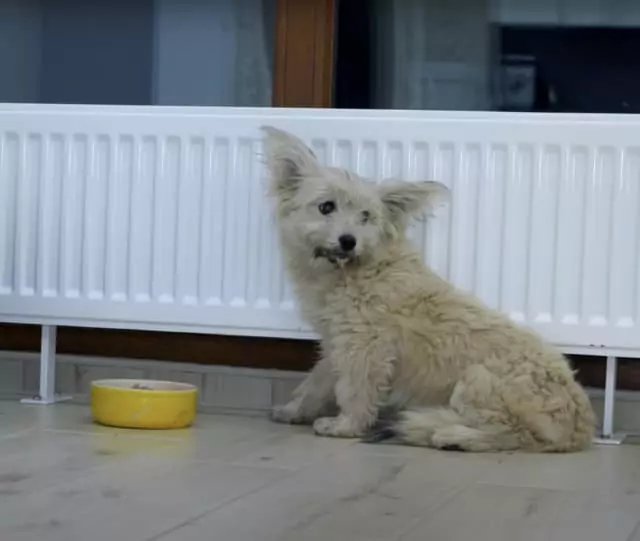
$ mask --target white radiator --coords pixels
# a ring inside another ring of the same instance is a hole
[[[0,105],[0,321],[289,337],[311,337],[299,319],[283,271],[264,188],[259,125],[274,124],[304,137],[323,160],[377,179],[390,176],[441,180],[452,188],[452,202],[411,232],[432,268],[567,350],[595,347],[637,355],[640,351],[640,123],[634,117],[330,111],[253,109],[126,108]]]
[[[532,327],[565,351],[608,355],[603,430],[604,441],[613,442],[613,421],[617,355],[640,356],[640,123],[634,116],[338,111],[325,110],[158,108],[0,105],[0,321],[43,325],[40,394],[31,403],[54,403],[56,325],[67,325],[307,338],[313,334],[299,321],[291,291],[284,276],[264,188],[259,126],[271,123],[307,139],[321,159],[376,179],[398,175],[408,179],[437,179],[452,187],[452,203],[412,229],[412,236],[428,264],[466,290],[470,290],[517,321]]]

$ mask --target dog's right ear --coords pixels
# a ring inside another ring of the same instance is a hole
[[[440,182],[432,181],[411,182],[395,180],[381,183],[377,189],[383,203],[394,221],[402,222],[408,218],[420,214],[427,207],[433,207],[439,202],[445,199],[449,194],[449,189]]]
[[[298,138],[287,132],[265,125],[262,130],[265,134],[263,145],[266,164],[271,174],[270,189],[271,194],[281,200],[289,199],[295,194],[304,178],[317,173],[319,165],[314,153]]]

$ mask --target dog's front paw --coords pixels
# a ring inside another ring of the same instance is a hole
[[[283,406],[277,406],[272,409],[271,416],[272,421],[279,423],[290,424],[304,424],[309,422],[301,413],[299,408],[296,403],[291,402]]]
[[[313,424],[313,428],[315,433],[322,436],[342,438],[356,438],[361,437],[366,433],[366,428],[354,422],[349,417],[341,416],[336,417],[326,417],[317,419]]]

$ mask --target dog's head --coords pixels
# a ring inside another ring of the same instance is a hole
[[[410,218],[418,215],[449,191],[441,183],[427,181],[419,182],[390,181],[377,185],[346,170],[322,166],[313,153],[300,139],[286,132],[265,126],[264,150],[267,165],[270,171],[270,192],[277,202],[276,212],[285,248],[300,257],[308,256],[311,261],[321,264],[328,262],[336,266],[354,264],[372,255],[382,246],[403,236]]]

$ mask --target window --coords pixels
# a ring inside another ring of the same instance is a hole
[[[640,3],[628,0],[354,0],[341,3],[338,31],[335,106],[362,108],[532,111],[539,112],[640,113],[640,57],[635,53],[640,47]]]

